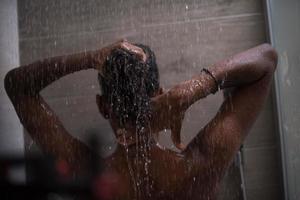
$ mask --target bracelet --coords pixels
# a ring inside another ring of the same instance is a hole
[[[213,78],[214,81],[217,89],[213,92],[211,93],[215,94],[220,88],[219,84],[216,78],[215,77],[208,69],[204,68],[200,71],[203,72],[204,72]]]

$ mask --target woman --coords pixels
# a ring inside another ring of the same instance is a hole
[[[277,55],[274,49],[268,44],[260,45],[203,69],[191,79],[177,85],[165,92],[160,89],[158,79],[158,73],[154,54],[148,47],[141,45],[133,45],[126,41],[120,42],[96,51],[52,58],[17,68],[9,72],[5,78],[5,88],[23,125],[27,130],[33,139],[45,153],[54,155],[59,159],[67,161],[75,174],[84,173],[87,169],[86,165],[93,157],[89,148],[69,134],[57,117],[40,95],[40,91],[53,82],[64,76],[77,71],[94,68],[98,71],[102,95],[97,95],[96,100],[100,112],[110,123],[115,133],[119,145],[114,153],[109,157],[100,161],[105,165],[98,194],[101,199],[215,199],[219,183],[262,108],[266,99],[277,62]],[[197,135],[186,147],[180,143],[180,130],[185,111],[196,101],[220,90],[228,88],[234,89],[230,97],[226,98],[217,114]],[[172,130],[172,139],[181,152],[177,153],[160,148],[154,140],[155,135],[166,127]]]

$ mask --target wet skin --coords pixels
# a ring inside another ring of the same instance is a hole
[[[274,49],[268,44],[263,44],[216,63],[208,68],[220,84],[220,89],[234,88],[234,92],[225,100],[217,114],[196,136],[185,148],[180,142],[180,130],[185,111],[195,102],[218,90],[214,80],[208,73],[200,72],[191,79],[181,83],[166,91],[159,90],[152,100],[153,116],[148,129],[149,143],[146,159],[140,155],[145,152],[142,146],[135,141],[135,128],[130,125],[126,126],[126,138],[119,134],[120,130],[109,107],[98,94],[96,100],[100,113],[110,121],[112,127],[116,134],[118,145],[117,149],[110,157],[103,159],[99,157],[99,162],[104,162],[104,172],[100,178],[101,186],[105,185],[106,192],[98,194],[104,199],[215,199],[219,183],[261,110],[268,95],[272,78],[277,64],[277,55]],[[54,155],[59,159],[67,161],[75,174],[84,173],[87,164],[92,157],[92,153],[87,146],[67,132],[62,123],[40,95],[40,91],[53,82],[64,76],[77,71],[94,68],[100,73],[105,59],[114,48],[124,48],[137,54],[142,61],[146,59],[142,50],[126,41],[121,41],[97,51],[83,53],[46,59],[26,66],[22,66],[11,71],[5,76],[5,88],[23,125],[27,130],[33,139],[45,153]],[[166,128],[171,128],[173,140],[182,151],[178,153],[158,147],[153,139],[156,133]]]

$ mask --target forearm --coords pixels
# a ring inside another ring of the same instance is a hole
[[[93,68],[95,65],[95,59],[96,51],[94,52],[89,52],[57,57],[49,58],[39,61],[35,62],[31,64],[19,67],[12,70],[6,75],[5,80],[5,87],[7,91],[10,96],[17,95],[24,95],[22,94],[30,95],[34,95],[38,94],[41,90],[53,82],[66,75],[82,70]]]
[[[215,92],[218,90],[217,85],[216,85],[214,80],[206,74],[202,72],[191,79],[187,81],[183,82],[169,90],[170,95],[168,95],[172,98],[175,98],[174,102],[175,101],[179,100],[180,107],[188,108],[191,105],[200,99],[205,97],[210,94]]]

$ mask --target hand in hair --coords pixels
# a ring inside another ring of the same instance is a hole
[[[180,150],[184,150],[185,146],[181,140],[181,128],[185,113],[188,107],[181,103],[183,98],[184,94],[179,92],[174,88],[156,97],[152,98],[152,103],[154,111],[153,122],[153,128],[158,130],[155,131],[161,131],[164,129],[171,129],[171,137],[172,141],[176,147]]]
[[[99,73],[103,75],[102,71],[104,63],[105,63],[106,59],[111,53],[114,49],[123,49],[131,52],[137,55],[137,57],[143,61],[144,63],[146,60],[146,55],[144,51],[141,48],[134,45],[128,42],[127,40],[123,39],[119,41],[103,48],[99,51],[98,50],[95,56],[95,69],[99,71]]]
[[[195,102],[213,92],[207,89],[207,87],[214,88],[211,90],[215,90],[215,84],[211,77],[206,74],[201,73],[200,75],[196,76],[189,80],[181,83],[175,86],[168,91],[156,97],[152,98],[152,103],[155,111],[154,121],[153,126],[157,126],[159,131],[167,128],[171,130],[171,137],[173,142],[177,148],[181,150],[185,149],[185,145],[181,141],[181,130],[182,124],[186,110]]]

